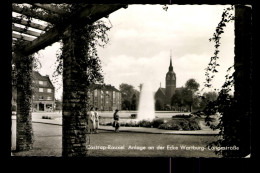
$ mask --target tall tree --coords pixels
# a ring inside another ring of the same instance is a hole
[[[172,96],[171,103],[172,106],[177,106],[180,110],[184,105],[182,93],[183,88],[179,90],[176,90],[175,94]]]
[[[191,78],[193,79],[189,79],[185,84],[185,87],[183,91],[184,101],[188,106],[189,104],[190,109],[190,113],[192,110],[192,106],[195,102],[198,99],[195,99],[195,92],[198,91],[200,84],[199,86],[199,82],[198,84],[195,79]]]
[[[214,92],[207,92],[203,93],[203,95],[200,102],[200,109],[204,110],[203,109],[205,108],[209,101],[213,101],[217,100],[218,94],[217,93],[213,91]]]
[[[136,110],[137,108],[137,98],[136,94],[133,94],[131,101],[131,110]]]
[[[131,107],[134,94],[136,96],[136,100],[138,100],[139,94],[139,92],[135,89],[133,88],[135,87],[129,84],[123,83],[121,84],[120,84],[119,88],[122,95],[122,109],[126,110],[130,110],[132,109]],[[137,104],[137,103],[138,102],[134,103]]]
[[[157,111],[162,110],[162,105],[161,101],[157,99],[155,103],[155,110]]]

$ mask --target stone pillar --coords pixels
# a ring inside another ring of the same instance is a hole
[[[32,78],[32,57],[26,57],[20,54],[15,54],[17,60],[15,65],[17,70],[17,117],[16,122],[17,120],[16,139],[16,150],[19,151],[27,150],[32,149],[33,145],[33,138],[32,121],[31,108],[32,90],[31,86]]]
[[[75,31],[70,28],[66,33],[66,38],[63,39],[63,74],[63,93],[62,116],[62,124],[63,122],[62,131],[62,156],[66,157],[77,156],[86,156],[87,152],[86,145],[86,136],[87,134],[86,129],[87,125],[86,120],[86,112],[87,114],[86,105],[86,100],[87,96],[86,89],[86,83],[82,76],[85,71],[82,71],[77,65],[78,60],[84,57],[77,57],[77,51],[81,51],[75,48],[75,41],[72,35]]]
[[[236,109],[237,108],[233,116],[233,121],[238,121],[237,134],[239,139],[240,151],[240,156],[247,156],[250,152],[250,132],[251,128],[250,123],[251,116],[252,84],[252,26],[252,10],[250,6],[240,5],[236,5],[235,8],[235,61],[234,59],[235,65],[234,64],[235,72],[234,76],[235,86],[234,84],[235,91],[234,96],[237,101]]]

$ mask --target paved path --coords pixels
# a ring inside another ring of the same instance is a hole
[[[33,150],[20,152],[15,152],[16,144],[16,116],[12,116],[13,121],[12,130],[12,147],[13,153],[10,153],[14,156],[56,156],[60,157],[62,150],[62,121],[61,117],[57,117],[52,119],[44,119],[40,116],[32,116],[32,120],[34,128],[35,141]],[[194,145],[204,145],[204,142],[201,143],[200,139],[211,139],[219,132],[212,130],[201,122],[202,130],[189,131],[166,130],[155,128],[133,127],[120,127],[121,132],[131,133],[138,136],[141,135],[145,135],[147,138],[147,135],[166,134],[173,135],[171,139],[175,141],[174,144],[181,143],[186,143],[184,139],[190,139],[187,141],[193,141]],[[197,156],[206,157],[215,157],[215,155],[210,152],[202,152],[194,151],[189,154],[181,152],[177,153],[172,153],[173,156],[189,156],[192,154],[197,157]],[[105,135],[106,138],[106,133],[111,133],[115,129],[111,126],[100,126],[100,135]],[[165,156],[171,156],[171,153],[165,151],[165,153],[154,153],[155,155],[157,154]],[[169,139],[167,135],[159,135],[158,138],[165,138]],[[91,138],[94,142],[96,135]],[[107,153],[107,155],[114,155],[116,154]],[[105,155],[102,151],[101,156]],[[96,138],[97,142],[100,140]],[[183,139],[183,141],[179,139]],[[91,153],[95,156],[95,154]]]
[[[207,126],[202,122],[200,122],[200,127],[201,125],[202,130],[187,131],[173,130],[167,130],[155,128],[136,127],[120,127],[120,131],[125,132],[135,132],[146,133],[165,134],[174,134],[193,135],[215,135],[219,133],[219,129],[214,131]],[[62,126],[62,120],[61,118],[51,119],[43,119],[36,116],[34,117],[33,115],[32,120],[32,122],[37,123],[41,123],[57,125]],[[114,131],[114,128],[111,126],[100,126],[99,129],[102,130]],[[12,115],[12,119],[14,119],[17,117],[13,116]]]

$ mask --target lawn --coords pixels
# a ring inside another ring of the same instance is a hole
[[[119,133],[115,133],[107,131],[103,131],[102,133],[98,134],[90,134],[90,148],[88,152],[90,156],[107,157],[217,157],[214,153],[206,148],[207,142],[212,141],[216,138],[213,136],[180,135],[164,134],[155,134],[135,133],[123,132]],[[181,150],[181,146],[186,146],[187,148]],[[202,147],[205,147],[204,151]]]

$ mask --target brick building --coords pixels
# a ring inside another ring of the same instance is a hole
[[[50,80],[49,75],[43,76],[38,72],[37,71],[33,71],[33,81],[32,79],[33,87],[33,93],[32,98],[33,106],[33,111],[50,111],[55,109],[55,88]]]
[[[89,93],[88,94],[90,98],[90,104],[102,111],[112,111],[116,109],[121,110],[121,92],[113,86],[109,85],[92,84],[90,88],[91,88]]]

